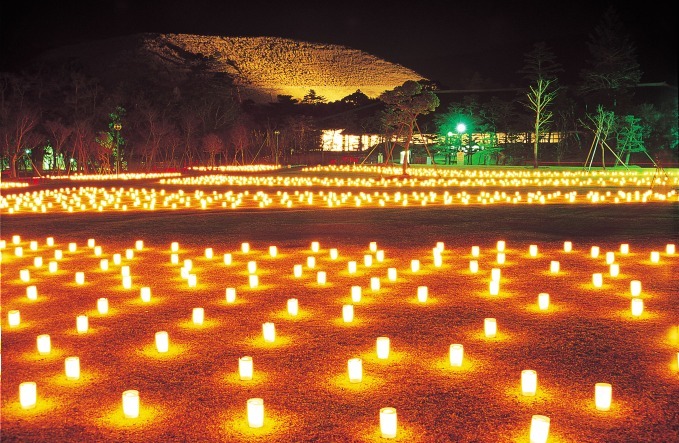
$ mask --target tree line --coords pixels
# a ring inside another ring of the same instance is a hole
[[[168,76],[124,77],[114,84],[87,74],[75,61],[54,66],[37,64],[19,73],[0,72],[0,142],[2,171],[14,178],[23,173],[37,174],[110,173],[133,171],[145,172],[175,170],[191,166],[244,165],[256,163],[296,164],[310,161],[310,155],[321,150],[321,129],[340,128],[351,134],[383,134],[385,154],[396,148],[408,150],[415,132],[441,135],[430,148],[435,151],[450,148],[445,134],[455,133],[456,122],[465,121],[468,143],[501,151],[507,165],[531,160],[536,168],[541,159],[560,161],[572,158],[582,160],[587,149],[599,138],[619,154],[645,151],[655,158],[676,159],[678,147],[676,86],[654,85],[664,98],[648,102],[639,98],[641,72],[634,43],[626,36],[613,9],[608,11],[590,37],[587,69],[583,69],[576,85],[560,84],[561,65],[550,47],[539,41],[524,56],[523,77],[526,85],[494,93],[480,84],[465,91],[448,91],[435,82],[414,79],[373,99],[358,91],[331,103],[311,89],[301,100],[280,94],[275,102],[260,104],[240,99],[239,89],[228,76],[192,70]],[[543,135],[556,131],[563,135],[548,151],[544,149]],[[500,133],[507,135],[502,142],[491,135]],[[475,141],[470,134],[486,134]],[[442,101],[446,101],[445,109],[437,109]]]

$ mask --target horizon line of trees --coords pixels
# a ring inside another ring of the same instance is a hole
[[[0,142],[2,171],[15,178],[21,173],[41,174],[104,173],[135,171],[179,170],[187,166],[266,163],[285,164],[308,162],[311,154],[321,150],[321,129],[340,128],[351,134],[384,134],[386,159],[395,148],[408,150],[414,132],[444,135],[454,131],[456,123],[465,122],[468,133],[508,134],[508,141],[500,145],[496,137],[467,141],[503,151],[508,163],[531,161],[538,168],[541,157],[560,161],[571,158],[582,159],[593,143],[602,143],[620,153],[644,152],[653,157],[676,162],[678,145],[676,88],[659,89],[661,97],[649,102],[637,96],[641,72],[634,43],[626,36],[615,11],[610,8],[590,37],[588,67],[582,70],[578,85],[560,85],[558,76],[564,69],[548,46],[540,41],[524,54],[524,67],[520,72],[526,81],[525,90],[482,94],[483,85],[474,85],[474,91],[452,100],[435,82],[413,79],[373,99],[358,91],[330,104],[313,90],[300,100],[281,94],[274,103],[260,104],[240,99],[239,89],[228,77],[194,70],[169,74],[150,72],[144,77],[121,78],[116,84],[106,84],[75,64],[41,65],[20,74],[0,73]],[[565,135],[548,151],[544,151],[544,134],[559,132]],[[447,107],[437,111],[442,100]],[[447,146],[432,146],[433,151]]]

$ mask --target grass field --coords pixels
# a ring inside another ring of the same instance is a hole
[[[453,198],[450,206],[436,202],[394,205],[394,193],[412,189],[396,182],[383,186],[389,196],[384,207],[364,201],[363,206],[317,204],[254,204],[250,198],[262,189],[258,202],[281,197],[276,191],[313,190],[316,203],[330,192],[317,187],[246,184],[164,183],[149,179],[111,184],[93,181],[58,186],[101,188],[123,199],[99,210],[83,197],[71,213],[51,195],[42,199],[56,204],[45,211],[2,209],[2,441],[49,442],[364,442],[387,441],[430,442],[528,442],[532,415],[550,417],[549,442],[667,442],[679,440],[679,325],[678,280],[679,212],[673,180],[663,188],[664,197],[642,202],[559,201],[569,187],[545,204],[467,201]],[[190,205],[154,210],[133,205],[134,195],[160,188],[195,196]],[[199,199],[230,191],[249,191],[238,209],[223,208],[211,201],[201,210]],[[647,190],[630,180],[614,186],[576,183],[578,194]],[[381,437],[379,412],[384,407],[395,407],[398,422],[395,440]],[[264,427],[249,427],[245,404],[250,397],[264,399]],[[28,380],[37,383],[37,402],[32,409],[21,408],[18,385]],[[594,384],[611,383],[612,401],[608,412],[595,409]],[[139,417],[124,418],[121,397],[125,390],[139,391]],[[536,370],[538,383],[535,396],[521,395],[521,370]],[[39,189],[57,189],[57,185],[41,183],[2,192],[6,202]],[[68,356],[79,356],[81,372],[77,380],[66,379],[63,363]],[[363,378],[359,384],[348,381],[347,360],[362,358]],[[253,380],[240,380],[237,363],[242,356],[253,357]],[[465,357],[460,367],[450,366],[449,345],[462,343]],[[391,346],[388,359],[377,358],[376,338],[389,337]],[[154,340],[156,332],[167,331],[170,350],[158,353]],[[52,351],[38,354],[36,338],[49,333]],[[268,321],[276,326],[275,342],[264,341],[262,327]],[[484,335],[484,318],[497,319],[496,337]],[[78,334],[75,317],[87,315],[89,330]],[[498,295],[490,293],[493,268],[500,271]],[[479,195],[473,183],[445,189]],[[509,193],[541,190],[532,183],[530,188],[496,187]],[[300,311],[293,317],[286,308],[289,298],[297,299]],[[631,299],[643,299],[643,313],[632,315]],[[539,293],[549,293],[550,303],[544,311],[537,304]],[[343,305],[353,305],[354,321],[343,321]],[[98,298],[108,298],[109,311],[103,315],[96,307]],[[204,323],[193,323],[192,310],[203,307]],[[8,325],[8,311],[20,311],[19,325]],[[427,287],[428,299],[418,301],[418,287]],[[151,300],[141,300],[141,287],[150,287]],[[639,280],[642,293],[632,296],[631,284]],[[226,301],[227,287],[236,290],[235,301]],[[504,263],[498,253],[498,241],[505,241]],[[353,286],[361,287],[361,299],[351,299]],[[593,285],[593,273],[602,275],[602,287]],[[124,288],[123,269],[129,270],[130,286]],[[28,299],[29,286],[35,286],[36,300]],[[84,284],[76,283],[77,272],[84,272]],[[469,261],[477,261],[478,272],[472,272]],[[610,263],[618,266],[619,274],[613,277]],[[572,252],[563,250],[566,241],[572,242]],[[303,271],[298,278],[293,271],[297,264]],[[350,192],[339,185],[332,192]]]

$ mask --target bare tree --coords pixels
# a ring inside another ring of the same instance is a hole
[[[203,145],[203,150],[207,153],[209,157],[208,162],[208,166],[216,167],[216,156],[222,153],[224,149],[224,143],[218,135],[214,133],[210,133],[203,137],[202,141]]]
[[[547,130],[552,121],[553,114],[548,108],[556,96],[557,90],[549,90],[553,80],[538,78],[535,84],[530,86],[530,90],[527,95],[528,102],[527,106],[535,113],[533,149],[534,159],[534,168],[539,168],[539,163],[538,158],[539,142],[540,138]]]
[[[59,160],[62,156],[64,147],[66,143],[72,135],[73,128],[65,125],[59,120],[50,120],[44,123],[45,128],[52,137],[52,144],[54,163],[53,167],[55,167],[57,171],[57,175],[59,175],[61,171]]]

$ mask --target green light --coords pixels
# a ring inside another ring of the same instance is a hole
[[[453,132],[451,131],[450,130],[447,134],[448,137],[452,137],[453,136]]]
[[[456,131],[461,134],[461,133],[465,133],[467,128],[466,129],[466,125],[463,123],[458,123],[456,126]],[[453,134],[448,134],[451,135]]]

